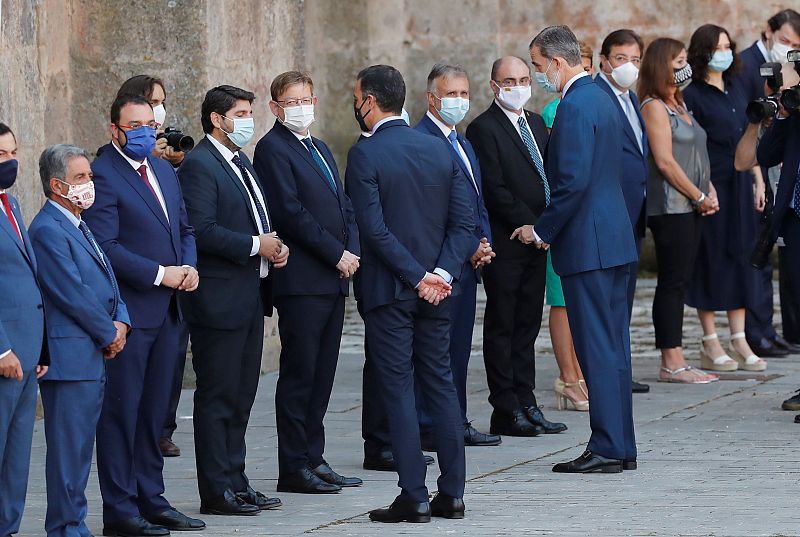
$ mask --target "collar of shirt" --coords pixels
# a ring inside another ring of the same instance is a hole
[[[71,223],[77,228],[79,227],[81,220],[79,217],[77,217],[71,212],[61,205],[57,203],[51,199],[46,201],[51,204],[63,214],[64,214]]]
[[[399,119],[402,120],[402,116],[398,115],[393,115],[395,116],[390,116],[383,119],[377,122],[373,127],[371,132],[374,134],[379,127],[385,123],[390,121]]]
[[[310,129],[305,135],[294,132],[290,130],[290,131],[302,144],[304,139],[309,138],[307,139],[311,139]],[[312,142],[313,144],[313,139]]]
[[[228,148],[221,143],[212,136],[210,134],[206,134],[206,138],[212,143],[221,154],[226,161],[230,163],[234,156],[238,155],[238,151],[234,153]]]
[[[599,76],[610,86],[614,93],[618,98],[625,94],[629,94],[629,90],[625,90],[623,91],[618,89],[609,79],[604,72],[601,71],[598,76]]]
[[[765,60],[768,61],[769,55],[764,42],[761,38],[756,43],[756,45]]]
[[[455,128],[452,129],[437,118],[429,111],[427,111],[426,114],[428,118],[432,120],[435,125],[442,131],[443,135],[447,138],[451,132],[455,131]]]
[[[147,166],[148,170],[150,168],[147,157],[142,162],[138,162],[132,159],[125,154],[117,145],[117,144],[112,141],[111,144],[115,149],[129,164],[133,169],[138,171],[139,167],[143,165]]]
[[[508,110],[505,106],[504,107],[496,97],[494,100],[495,104],[499,107],[513,124],[516,125],[519,117],[525,117],[524,110],[522,114],[519,114],[515,111]]]
[[[566,83],[562,92],[562,95],[566,95],[571,85],[579,79],[590,75],[586,72],[582,70],[582,71],[574,76]]]

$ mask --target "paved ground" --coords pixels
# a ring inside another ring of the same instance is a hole
[[[283,509],[251,518],[205,517],[209,528],[201,535],[392,535],[715,536],[800,536],[800,519],[794,494],[798,492],[800,453],[795,449],[800,427],[792,422],[795,413],[780,411],[780,401],[800,386],[800,356],[770,360],[766,375],[731,374],[730,379],[707,386],[656,384],[657,363],[649,317],[654,281],[645,279],[639,287],[633,330],[635,378],[653,383],[651,394],[634,396],[639,452],[639,470],[622,474],[578,476],[551,473],[552,464],[580,455],[588,435],[588,415],[572,411],[557,412],[551,386],[557,373],[545,328],[537,343],[538,398],[548,417],[568,423],[568,432],[531,439],[505,438],[502,447],[468,449],[467,518],[462,521],[435,520],[430,524],[379,525],[368,522],[367,511],[391,502],[397,492],[395,474],[362,471],[360,430],[362,350],[360,340],[362,327],[351,307],[335,387],[326,423],[328,434],[327,460],[341,473],[363,477],[365,486],[324,497],[282,494]],[[277,469],[276,437],[273,400],[276,375],[263,376],[249,431],[248,473],[257,489],[274,494]],[[167,497],[182,511],[199,516],[191,430],[191,391],[185,390],[181,401],[179,429],[175,438],[185,455],[166,461]],[[42,535],[45,504],[43,427],[37,422],[28,503],[21,535]],[[478,327],[470,373],[470,414],[479,429],[487,430],[489,414]],[[95,472],[89,486],[89,526],[98,536],[101,532],[100,501]],[[694,311],[686,310],[687,355],[698,359],[699,335]],[[429,469],[428,484],[433,489],[437,473],[435,465]],[[727,335],[726,323],[719,334]]]

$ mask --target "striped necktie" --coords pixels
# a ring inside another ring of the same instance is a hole
[[[546,175],[541,157],[537,149],[531,133],[526,122],[524,117],[520,116],[518,119],[518,123],[521,136],[533,161],[534,165],[542,180],[544,188],[546,205],[550,205],[550,187]]]

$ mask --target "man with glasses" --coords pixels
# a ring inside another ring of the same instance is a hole
[[[490,430],[492,434],[533,437],[543,433],[558,433],[568,428],[562,423],[551,423],[543,415],[534,396],[535,376],[534,343],[540,328],[542,317],[547,256],[545,251],[526,247],[518,241],[510,239],[515,229],[535,223],[549,201],[549,187],[543,165],[543,156],[548,134],[541,116],[523,109],[531,95],[530,71],[526,63],[518,57],[506,56],[493,63],[489,85],[495,97],[489,108],[476,118],[467,129],[466,135],[476,152],[482,173],[483,189],[493,240],[492,246],[498,256],[482,270],[487,298],[484,322],[484,358],[490,392],[489,401],[493,407]]]
[[[170,396],[178,351],[180,310],[176,300],[176,290],[191,292],[199,287],[194,234],[188,222],[176,174],[166,161],[150,157],[156,141],[154,113],[148,101],[142,96],[122,95],[111,106],[110,142],[92,165],[96,194],[94,204],[82,215],[110,262],[119,284],[120,295],[127,306],[133,330],[123,351],[106,365],[107,381],[103,406],[97,429],[97,451],[98,473],[103,501],[104,535],[168,535],[170,530],[196,530],[205,528],[203,521],[190,518],[175,510],[164,497],[163,462],[159,441]]]
[[[307,73],[291,71],[279,75],[272,81],[270,110],[277,118],[273,127],[257,144],[253,163],[268,197],[274,225],[292,252],[291,268],[275,274],[274,291],[281,343],[280,370],[275,397],[279,463],[278,491],[301,493],[337,493],[344,487],[361,486],[361,479],[343,476],[334,471],[324,458],[325,436],[323,422],[332,390],[344,320],[345,299],[349,291],[349,279],[359,267],[360,245],[352,205],[343,187],[333,155],[325,142],[310,135],[309,127],[314,121],[317,98],[313,93],[313,81]]]

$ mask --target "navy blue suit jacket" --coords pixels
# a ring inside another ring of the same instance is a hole
[[[116,335],[116,328],[112,321],[119,321],[131,325],[124,301],[116,294],[98,255],[80,230],[48,200],[30,225],[30,235],[38,260],[38,266],[48,319],[47,332],[51,361],[50,368],[44,380],[88,381],[102,379],[105,373],[103,349],[113,342]],[[118,305],[112,318],[115,300]],[[105,263],[111,262],[103,256]]]
[[[643,237],[645,233],[645,218],[640,218],[643,214],[648,174],[648,161],[649,148],[645,124],[639,109],[639,103],[635,92],[629,91],[632,104],[642,128],[642,149],[640,149],[633,129],[611,85],[599,76],[595,78],[595,83],[609,94],[619,114],[623,129],[625,134],[622,140],[623,153],[622,158],[622,174],[620,180],[625,202],[634,232],[637,237]]]
[[[760,76],[760,66],[767,61],[759,48],[756,41],[755,43],[740,53],[739,56],[742,62],[742,68],[735,76],[739,78],[744,89],[748,102],[764,96],[765,79]]]
[[[273,127],[256,145],[253,164],[270,203],[270,211],[275,229],[289,248],[291,253],[286,267],[274,273],[274,295],[316,295],[341,293],[347,296],[350,284],[347,279],[340,278],[336,268],[345,249],[356,255],[360,255],[358,232],[351,202],[344,190],[334,158],[327,145],[322,140],[312,137],[313,143],[332,172],[337,187],[334,191],[306,147],[280,122],[276,121]]]
[[[154,172],[163,195],[169,216],[168,221],[158,201],[134,168],[110,144],[103,147],[100,155],[92,164],[96,193],[95,203],[82,216],[111,262],[134,328],[155,328],[161,326],[166,315],[174,290],[166,287],[154,285],[159,266],[196,266],[197,261],[193,228],[189,224],[176,174],[169,162],[148,156],[147,161]]]
[[[783,163],[777,190],[775,196],[772,233],[774,240],[783,234],[784,218],[791,209],[789,205],[797,183],[798,169],[800,165],[800,112],[795,112],[787,119],[774,121],[772,126],[764,133],[758,145],[757,158],[759,164],[767,168]]]
[[[47,354],[43,352],[44,320],[43,301],[37,279],[37,264],[35,254],[16,199],[9,194],[9,202],[25,244],[20,243],[19,238],[5,214],[0,209],[0,298],[0,355],[11,349],[16,354],[25,373],[32,371],[38,363],[44,364],[48,363]]]
[[[412,129],[402,120],[392,120],[381,125],[371,137],[362,140],[351,148],[348,154],[346,180],[358,223],[361,245],[360,283],[364,312],[397,301],[417,298],[415,287],[427,273],[438,267],[448,271],[456,281],[460,276],[464,262],[474,251],[473,218],[469,195],[459,166],[453,160],[447,144]]]
[[[633,232],[622,191],[621,184],[623,155],[620,118],[613,101],[590,77],[586,76],[575,81],[561,101],[552,129],[546,153],[546,171],[551,189],[551,202],[535,224],[534,229],[542,240],[551,245],[552,260],[555,271],[562,276],[625,265],[638,260]]]

